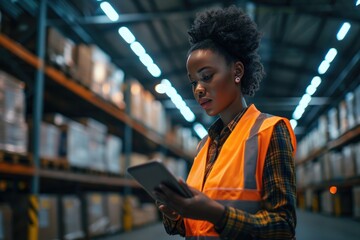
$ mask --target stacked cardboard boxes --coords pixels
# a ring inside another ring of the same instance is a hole
[[[27,125],[25,122],[25,103],[24,84],[10,75],[0,70],[0,149],[14,152],[23,153],[27,152]]]

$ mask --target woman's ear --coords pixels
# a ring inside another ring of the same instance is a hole
[[[242,78],[244,74],[244,66],[242,62],[241,61],[237,61],[236,63],[235,61],[235,77],[239,77]]]

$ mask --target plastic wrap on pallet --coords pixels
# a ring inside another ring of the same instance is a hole
[[[25,102],[24,83],[15,78],[9,74],[2,71],[0,71],[0,120],[15,123],[21,123],[25,122]]]
[[[100,171],[106,171],[105,147],[105,143],[107,132],[107,126],[91,118],[79,119],[86,126],[86,130],[88,134],[88,146],[89,158],[87,162],[87,168]]]
[[[356,122],[358,124],[360,124],[360,85],[358,85],[354,92],[355,97],[354,101],[355,101],[354,105],[355,105],[354,113]]]
[[[359,142],[355,144],[354,143],[354,148],[353,148],[355,159],[356,172],[356,176],[360,176],[360,142]]]
[[[323,213],[328,214],[333,214],[334,212],[334,197],[328,190],[324,190],[321,194],[321,208]]]
[[[70,166],[81,168],[87,168],[89,159],[89,152],[88,148],[89,144],[89,134],[85,126],[77,122],[73,121],[69,121],[68,124],[62,127],[61,140],[60,147],[60,151],[59,155],[67,158],[69,162]]]
[[[121,170],[121,166],[120,162],[121,162],[122,143],[122,139],[113,135],[108,135],[106,139],[105,156],[106,167],[107,171],[116,174],[120,174]]]
[[[352,190],[353,190],[353,216],[357,218],[360,218],[360,186],[354,186]]]
[[[336,139],[339,135],[339,125],[338,112],[337,108],[332,108],[328,111],[328,115],[329,133],[330,139]]]
[[[40,195],[39,200],[39,214],[38,212],[39,220],[39,239],[46,239],[53,240],[58,239],[58,218],[59,220],[57,205],[57,199],[55,196],[45,195]]]
[[[13,220],[13,216],[12,211],[9,205],[7,204],[0,204],[0,239],[3,240],[10,240],[14,239],[12,238],[13,224],[12,226]]]
[[[87,205],[88,227],[90,236],[100,235],[105,233],[109,222],[108,216],[107,216],[105,208],[105,199],[103,194],[97,193],[89,193],[86,197],[87,201]]]
[[[347,117],[348,127],[349,129],[353,128],[356,124],[355,117],[355,96],[353,92],[348,92],[345,97],[347,112]]]
[[[22,154],[27,152],[27,148],[28,130],[27,124],[24,122],[14,123],[0,120],[0,149],[4,150],[18,153],[22,153]]]
[[[77,197],[73,196],[64,196],[62,199],[63,208],[64,238],[67,240],[79,239],[84,237],[85,235],[82,229],[81,207],[81,205],[80,201]]]
[[[42,123],[41,128],[41,138],[40,143],[41,141],[40,148],[40,156],[45,157],[51,157],[55,158],[58,157],[60,141],[60,130],[59,128],[55,126],[50,124]]]
[[[105,195],[105,196],[107,216],[109,220],[109,222],[107,226],[107,231],[111,233],[111,232],[115,232],[121,230],[122,228],[122,221],[123,215],[122,211],[123,205],[123,197],[118,194],[113,193],[109,193]]]
[[[344,173],[344,177],[348,178],[356,175],[356,171],[355,158],[353,147],[352,145],[347,145],[349,146],[345,146],[342,150],[343,159]]]

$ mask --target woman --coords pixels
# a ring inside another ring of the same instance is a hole
[[[219,119],[211,126],[206,137],[200,142],[198,151],[186,183],[179,181],[193,192],[193,198],[183,198],[162,184],[154,192],[163,201],[156,203],[163,214],[165,229],[170,234],[179,234],[187,239],[293,239],[295,235],[296,217],[295,209],[296,201],[294,162],[296,143],[294,134],[288,120],[259,112],[254,105],[248,107],[244,99],[244,95],[253,96],[264,74],[257,52],[260,40],[260,35],[254,22],[240,9],[233,6],[223,9],[208,10],[198,15],[189,31],[191,46],[186,64],[190,81],[195,98],[208,115],[213,116],[219,115]]]

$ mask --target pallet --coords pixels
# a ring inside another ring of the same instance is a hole
[[[79,167],[71,166],[70,165],[69,169],[71,172],[85,174],[97,176],[109,176],[109,173],[98,170],[91,169]]]
[[[33,163],[32,159],[28,154],[22,153],[11,152],[11,151],[0,150],[0,162],[4,162],[9,163],[16,164],[33,165]]]
[[[41,168],[55,170],[69,170],[70,167],[69,164],[68,160],[64,158],[41,158],[40,163]]]

